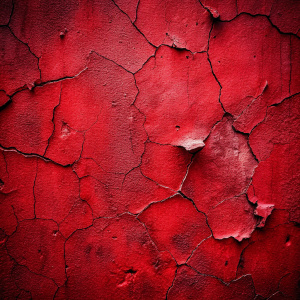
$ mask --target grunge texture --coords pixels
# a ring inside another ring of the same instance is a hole
[[[300,251],[300,175],[299,171],[300,127],[299,117],[300,103],[300,0],[0,0],[0,299],[111,300],[134,299],[167,300],[226,300],[299,299]]]

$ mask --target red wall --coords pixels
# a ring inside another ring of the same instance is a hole
[[[0,7],[0,293],[0,299],[254,299],[295,299],[299,298],[300,248],[299,215],[300,183],[299,169],[300,49],[300,1],[294,0],[118,0],[1,0]]]

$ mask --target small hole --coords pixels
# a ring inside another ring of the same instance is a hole
[[[189,57],[190,56],[186,56],[187,60]]]
[[[125,272],[126,273],[134,274],[138,271],[132,269],[130,269]]]
[[[181,126],[177,125],[175,127],[177,131],[181,128],[179,127]]]
[[[290,236],[288,235],[286,239],[286,243],[288,243],[290,240]]]
[[[225,261],[225,266],[229,265],[228,264],[228,261]]]

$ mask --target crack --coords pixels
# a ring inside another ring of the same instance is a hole
[[[136,217],[135,215],[136,220],[138,220],[138,221],[145,229],[148,235],[150,240],[153,244],[155,247],[157,251],[157,252],[161,253],[162,252],[168,252],[176,264],[177,268],[178,266],[178,264],[176,260],[172,254],[168,249],[160,250],[159,249],[156,244],[153,240],[149,232],[147,226],[138,218],[138,214]],[[135,214],[127,213],[133,215]]]
[[[236,275],[235,275],[237,279],[239,269],[242,269],[243,267],[244,258],[243,256],[246,249],[251,245],[255,243],[256,242],[252,241],[247,245],[246,245],[244,249],[241,252],[238,264],[236,270]]]
[[[68,218],[76,204],[77,201],[79,200],[87,204],[91,211],[92,215],[92,219],[94,220],[94,213],[92,208],[90,204],[86,200],[82,199],[80,195],[81,193],[80,179],[77,174],[73,169],[72,171],[76,176],[78,179],[78,199],[75,199],[73,204],[66,216],[58,223],[59,226]],[[74,230],[76,231],[78,229],[85,229],[89,227],[90,227],[90,225],[83,228],[78,228]],[[62,233],[61,233],[64,238],[66,238]]]
[[[134,73],[128,70],[124,67],[121,65],[117,63],[113,60],[106,57],[100,54],[94,50],[93,50],[89,53],[88,57],[92,54],[94,53],[95,54],[98,56],[103,58],[104,59],[113,63],[127,72],[133,75],[134,75]]]
[[[137,91],[137,93],[134,100],[132,104],[144,118],[144,121],[142,125],[147,137],[146,141],[144,141],[144,148],[143,152],[141,156],[140,164],[139,167],[142,163],[142,159],[144,154],[146,150],[146,144],[149,139],[149,135],[145,127],[146,120],[146,116],[135,104],[136,101],[139,94],[140,94],[140,90],[137,84],[137,82],[135,76],[136,72],[133,76],[134,77],[134,81]],[[125,178],[124,179],[125,181]]]
[[[208,274],[202,273],[198,271],[194,268],[191,266],[187,264],[182,264],[185,266],[191,269],[197,273],[198,274],[202,276],[204,276],[214,278],[221,282],[223,284],[227,286],[231,286],[230,285],[232,282],[238,280],[236,279],[234,279],[228,282],[223,281],[222,279],[216,276]],[[250,276],[248,275],[242,275],[244,276],[240,276],[238,279],[243,278],[241,277]]]
[[[128,175],[133,171],[136,169],[140,168],[142,162],[141,161],[139,165],[134,167],[126,173],[125,172],[124,177],[122,181],[121,189],[122,189],[127,176]],[[142,175],[145,177],[143,174]],[[141,170],[140,171],[141,173]]]
[[[140,170],[141,173],[144,177],[153,182],[157,185],[161,187],[169,190],[175,193],[176,193],[176,190],[173,189],[167,186],[165,186],[157,182],[149,177],[147,177],[147,176],[143,174],[142,170]]]
[[[289,94],[291,94],[291,90],[292,74],[292,52],[293,54],[292,47],[292,39],[291,41],[292,36],[290,36],[290,72],[289,87]]]
[[[209,34],[207,50],[207,59],[209,63],[211,70],[212,73],[220,88],[219,91],[219,99],[218,99],[221,106],[225,114],[226,113],[227,113],[224,107],[222,101],[221,103],[221,98],[222,86],[220,82],[216,76],[213,70],[212,64],[209,55],[209,50],[211,35],[212,29],[213,31],[214,23],[215,21],[213,20],[211,28]]]
[[[243,15],[247,15],[253,17],[263,17],[267,19],[273,28],[274,27],[280,34],[285,35],[289,35],[296,37],[298,39],[300,39],[300,38],[297,34],[290,32],[285,32],[281,31],[279,27],[272,23],[270,16],[262,14],[252,14],[248,12],[241,12],[231,19],[227,20],[218,20],[219,22],[228,23],[234,20],[240,16]]]
[[[143,68],[148,62],[151,58],[155,58],[156,57],[156,53],[161,46],[160,46],[158,47],[157,47],[154,53],[154,54],[149,57],[148,58],[142,65],[140,69],[138,69],[134,74],[133,72],[134,76],[136,74],[143,69]]]
[[[254,167],[252,175],[249,177],[251,178],[249,183],[241,194],[237,195],[239,196],[244,193],[246,193],[249,187],[252,183],[253,177],[255,173],[255,171],[259,164],[259,160],[258,159],[254,153],[252,148],[251,148],[249,140],[250,136],[250,133],[245,133],[238,130],[232,124],[232,128],[235,133],[240,134],[241,134],[247,137],[247,144],[250,151],[250,152],[257,163],[258,164]],[[266,113],[264,120],[265,119],[267,115],[267,110]],[[261,123],[260,121],[259,125]]]
[[[60,78],[43,82],[35,82],[33,87],[32,88],[33,91],[36,87],[42,87],[48,84],[59,82],[70,79],[73,79],[77,77],[89,68],[86,67],[83,69],[78,73],[73,76],[67,76]],[[26,84],[21,87],[17,88],[12,94],[8,95],[6,94],[10,99],[8,102],[1,107],[0,106],[0,111],[5,108],[7,103],[11,103],[13,97],[17,94],[25,90],[29,89],[27,85]],[[2,91],[3,91],[6,93],[3,89]]]
[[[5,164],[5,169],[8,176],[9,179],[8,165],[5,154],[5,150],[4,152],[1,148],[3,157]]]
[[[191,165],[192,165],[194,158],[197,153],[203,149],[204,148],[200,149],[197,152],[193,153],[191,158],[190,162],[187,167],[186,173],[183,179],[179,188],[179,191],[181,191],[184,183],[188,175],[189,170]]]
[[[288,272],[290,273],[287,273],[281,277],[279,281],[278,280],[277,291],[278,292],[282,293],[286,298],[287,296],[281,291],[280,290],[280,285],[283,278],[287,276],[292,275],[292,273]]]
[[[21,151],[14,147],[5,147],[0,144],[0,150],[14,152],[19,154],[25,157],[34,157],[39,158],[45,161],[46,162],[50,162],[56,165],[66,168],[72,166],[71,164],[63,165],[50,159],[35,153],[25,153]]]
[[[300,94],[300,92],[299,92],[285,98],[279,102],[277,103],[272,104],[268,106],[267,106],[264,118],[251,129],[250,133],[245,133],[238,130],[233,126],[233,130],[237,132],[248,136],[248,140],[247,141],[249,148],[255,159],[258,163],[261,162],[256,156],[254,153],[249,141],[249,139],[254,130],[261,124],[265,121],[268,115],[268,112],[269,108],[274,107],[275,107],[281,104],[285,101],[291,98]],[[271,153],[273,150],[269,153],[271,154]],[[270,156],[269,154],[268,158]],[[267,159],[266,157],[265,161]],[[273,146],[274,148],[274,145]]]
[[[94,221],[94,213],[92,208],[90,204],[86,200],[82,199],[80,195],[81,195],[81,190],[80,179],[75,171],[73,169],[73,171],[78,179],[79,191],[79,199],[87,204],[91,210],[92,214],[92,217]]]
[[[188,200],[192,203],[194,207],[197,211],[197,212],[202,213],[205,217],[206,221],[206,225],[207,225],[210,231],[212,236],[214,237],[213,234],[213,232],[208,222],[208,219],[207,214],[202,211],[199,210],[193,200],[185,195],[185,194],[180,191],[178,191],[178,195],[179,194],[184,198]]]
[[[204,147],[200,149],[193,153],[192,154],[191,161],[188,166],[187,169],[187,171],[184,178],[182,182],[179,190],[181,191],[185,181],[187,180],[189,170],[193,162],[196,155],[204,149]],[[224,113],[224,114],[221,119],[221,120],[218,121],[211,127],[210,131],[203,141],[204,144],[211,134],[213,130],[218,123],[222,122],[223,118],[225,118],[227,114],[228,115],[232,116],[228,113]],[[179,146],[169,145],[172,146],[177,147],[181,147],[183,146]],[[158,144],[161,145],[166,145],[164,144]],[[151,142],[154,143],[156,142]],[[168,145],[170,144],[165,144]]]
[[[76,174],[79,179],[80,180],[84,178],[88,178],[90,177],[97,181],[98,182],[106,187],[107,187],[109,186],[94,176],[92,175],[86,175],[82,177],[79,177],[75,170],[73,170]],[[83,201],[85,201],[84,199]]]
[[[241,111],[241,113],[236,116],[235,115],[235,119],[238,119],[252,104],[259,98],[263,96],[263,94],[267,88],[268,86],[268,82],[267,79],[261,93],[256,97],[250,96],[245,96],[247,97],[245,98],[250,97],[254,99]]]
[[[36,202],[35,189],[36,181],[38,170],[38,162],[36,159],[36,173],[33,186],[33,190],[34,206],[34,216],[35,220],[37,218],[36,215]]]
[[[94,219],[92,224],[89,226],[85,228],[76,229],[75,231],[71,233],[69,237],[65,239],[64,246],[64,256],[65,268],[65,272],[66,280],[62,286],[61,287],[67,284],[69,277],[67,275],[67,269],[68,267],[66,263],[67,262],[66,257],[66,244],[69,239],[77,232],[80,231],[84,231],[92,227],[93,227],[94,223],[94,221],[97,219]]]
[[[17,223],[17,225],[15,229],[9,236],[12,236],[17,230],[18,226],[20,222],[15,211],[15,209],[13,205],[11,205],[13,212],[14,215],[16,219]]]
[[[175,271],[174,277],[171,285],[168,289],[167,291],[165,300],[169,299],[168,298],[168,297],[169,292],[173,286],[177,275],[178,267],[177,267]]]
[[[272,299],[273,296],[282,295],[280,296],[285,298],[285,296],[282,292],[278,290],[279,291],[277,291],[267,298],[267,300]]]
[[[258,164],[259,164],[260,161],[259,160],[254,153],[252,147],[251,148],[249,137],[250,139],[250,133],[247,139],[247,144],[249,148],[251,153]],[[251,177],[251,183],[253,178],[255,171]],[[256,169],[258,166],[255,168]]]
[[[296,92],[298,93],[295,93],[285,98],[279,102],[278,102],[270,105],[266,108],[275,107],[281,104],[285,101],[291,98],[300,94],[300,92]]]
[[[132,73],[133,74],[135,75],[136,74],[143,69],[143,68],[148,62],[151,58],[154,58],[156,61],[156,55],[158,51],[161,47],[167,47],[172,49],[176,51],[184,51],[188,52],[192,55],[194,56],[195,54],[199,53],[199,54],[203,53],[207,53],[207,50],[198,52],[193,52],[190,50],[186,48],[180,48],[168,45],[169,44],[162,44],[158,46],[157,46],[153,55],[149,56],[149,58],[143,63],[141,68],[136,71],[137,72]],[[131,73],[132,72],[128,71],[129,72]]]
[[[53,129],[51,134],[49,138],[48,139],[47,145],[44,152],[43,156],[46,156],[46,153],[50,144],[50,142],[55,132],[55,124],[54,120],[55,116],[55,111],[60,104],[61,102],[62,85],[61,83],[60,86],[60,90],[59,101],[57,105],[53,108],[53,111],[52,120],[51,120],[53,124]]]
[[[214,238],[212,235],[211,233],[211,235],[202,240],[195,248],[196,249],[193,249],[190,255],[187,259],[185,263],[186,264],[188,264],[188,262],[192,257],[194,253],[203,242],[210,238]]]
[[[15,4],[14,0],[12,0],[11,3],[12,3],[12,7],[9,19],[8,23],[6,25],[8,28],[11,21],[14,11],[14,8]]]
[[[137,19],[137,12],[140,0],[138,3],[136,10],[136,18],[134,22],[132,22],[129,16],[116,4],[114,0],[111,0],[114,4],[120,11],[122,13],[125,15],[126,15],[130,22],[134,27],[145,39],[148,43],[150,45],[155,48],[157,48],[156,46],[152,44],[135,24]]]
[[[20,264],[17,262],[16,261],[13,257],[8,254],[14,262],[15,264],[13,268],[12,269],[13,272],[13,269],[17,267],[17,266],[24,267],[31,273],[35,274],[35,275],[43,277],[52,281],[55,285],[56,286],[58,287],[57,283],[51,278],[45,275],[37,273],[31,270],[25,265]],[[20,288],[19,287],[16,282],[15,283],[18,287],[19,289],[23,290]],[[31,293],[29,290],[24,290]]]
[[[133,23],[135,23],[137,19],[139,6],[140,4],[140,0],[138,0],[138,2],[136,8],[135,15],[135,19]]]
[[[276,1],[273,1],[270,9],[268,17],[270,16],[274,6],[274,2]]]
[[[72,76],[66,76],[56,79],[46,81],[38,83],[33,87],[39,87],[49,84],[59,82],[61,82],[65,80],[73,79],[77,77],[83,73],[84,71],[88,70],[88,67],[86,66],[76,74]]]
[[[198,1],[203,8],[207,11],[208,11],[208,12],[213,19],[214,19],[212,12],[205,6],[203,4],[201,1],[202,0],[198,0]]]
[[[238,0],[235,1],[236,9],[236,14],[238,15],[239,14],[238,7]]]
[[[11,96],[10,98],[9,96],[9,100],[1,106],[0,107],[0,112],[6,109],[12,102]]]
[[[57,287],[57,288],[53,296],[52,300],[55,300],[60,287]]]
[[[146,205],[139,213],[133,214],[134,215],[138,218],[139,216],[140,215],[149,208],[149,207],[158,203],[162,203],[173,198],[174,196],[178,195],[178,193],[174,193],[176,194],[170,196],[167,198],[157,201],[152,202]],[[130,214],[132,214],[131,212]]]
[[[28,271],[38,276],[40,276],[50,280],[58,287],[58,285],[55,281],[55,280],[50,277],[47,276],[42,274],[37,273],[31,270],[28,266],[18,263],[14,257],[10,254],[7,248],[6,244],[5,242],[5,247],[6,253],[14,263],[14,267],[11,270],[11,276],[13,279],[12,273],[14,268],[17,266],[25,267]],[[24,220],[20,222],[26,221]],[[17,285],[16,282],[15,284]]]
[[[11,33],[16,39],[27,47],[29,51],[37,60],[37,67],[39,71],[39,80],[41,80],[41,70],[39,65],[40,63],[40,56],[39,58],[36,54],[35,55],[32,51],[29,45],[27,45],[29,44],[24,42],[16,36],[13,31],[8,24],[7,26]]]

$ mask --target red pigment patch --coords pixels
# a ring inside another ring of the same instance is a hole
[[[178,195],[159,203],[153,204],[138,216],[138,217],[145,225],[151,237],[160,250],[168,250],[179,264],[184,264],[192,252],[201,241],[208,237],[211,233],[206,223],[206,219],[204,215],[196,210],[191,201],[185,199],[179,195]]]
[[[91,299],[199,299],[254,300],[299,299],[299,228],[300,212],[299,151],[300,23],[299,18],[300,2],[296,0],[69,0],[50,1],[29,0],[2,0],[0,4],[0,299]]]

